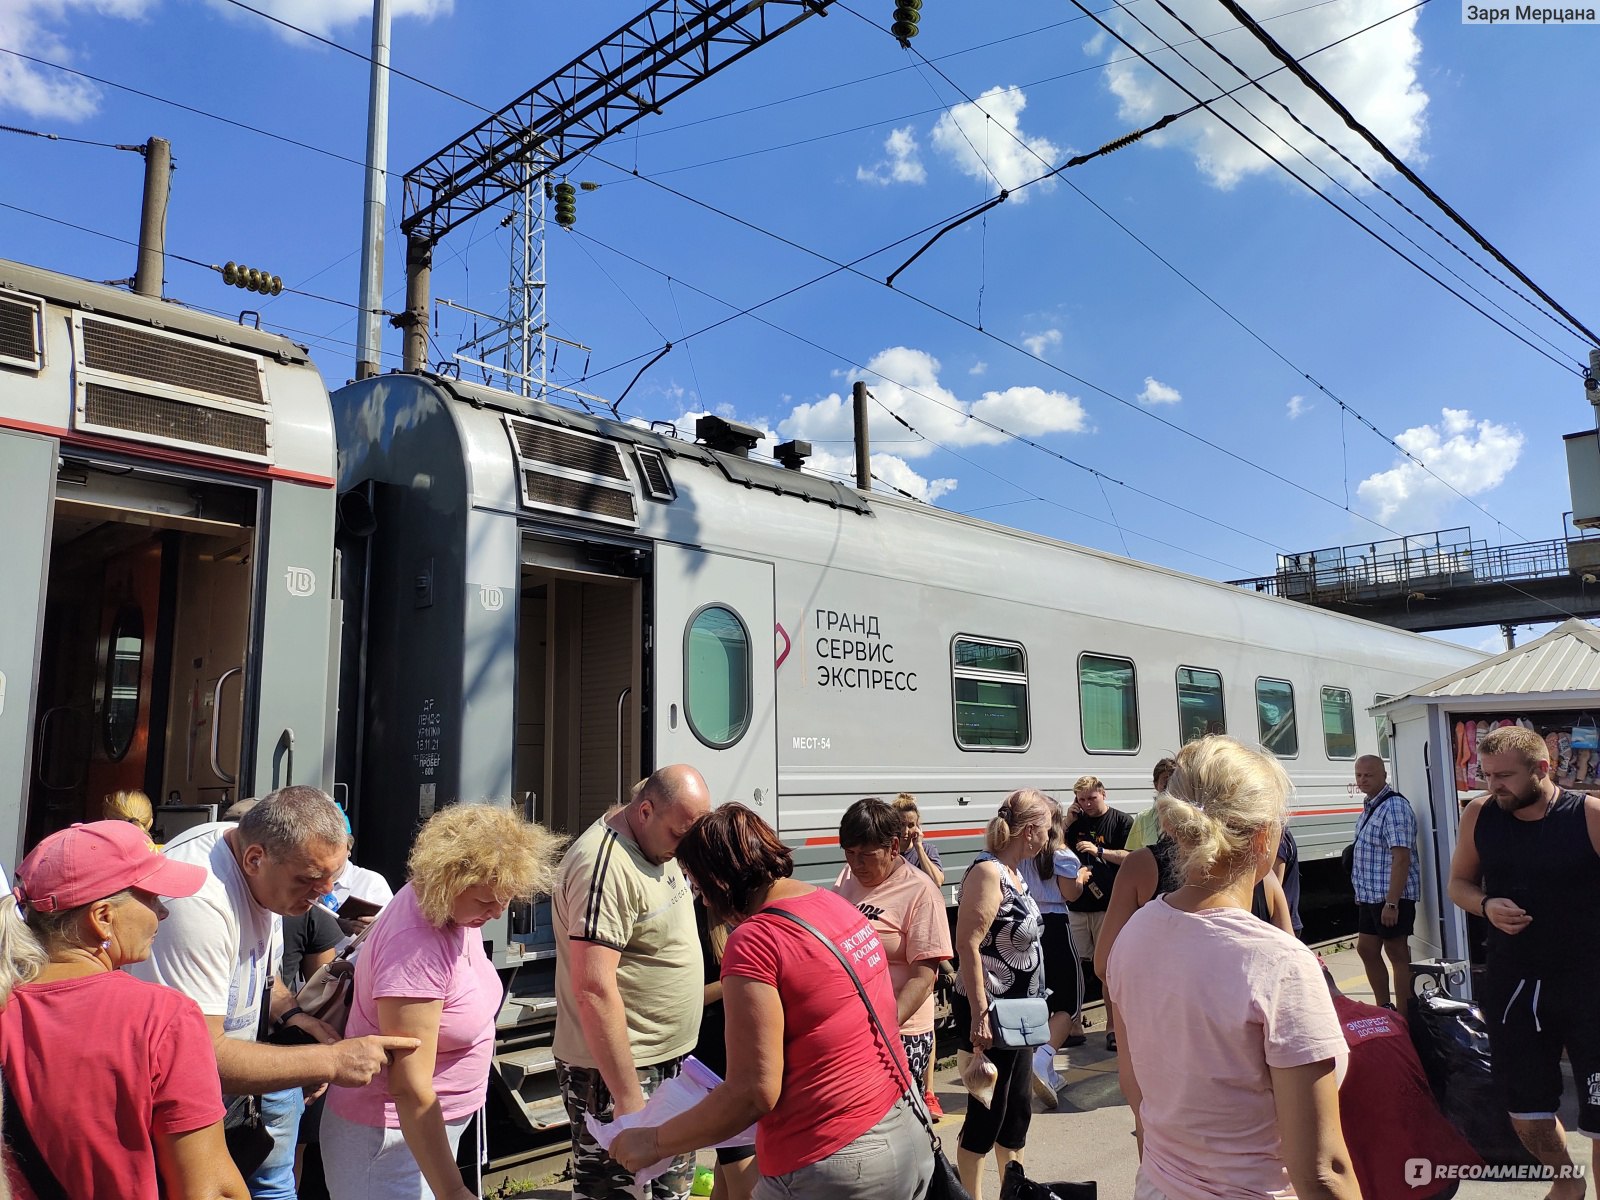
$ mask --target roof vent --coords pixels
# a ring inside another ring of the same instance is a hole
[[[806,459],[812,455],[813,449],[810,442],[798,439],[779,444],[773,451],[773,457],[785,468],[794,471],[801,470]]]
[[[182,446],[198,446],[233,456],[271,462],[273,420],[266,387],[264,363],[259,355],[198,343],[194,339],[103,317],[73,313],[76,390],[74,428]]]
[[[746,457],[765,434],[761,429],[707,413],[696,421],[696,437],[711,449]]]
[[[36,372],[42,369],[43,361],[42,322],[43,302],[38,299],[13,293],[0,293],[0,365],[16,367]]]
[[[524,507],[633,527],[638,523],[634,490],[616,445],[605,439],[509,415],[504,417],[519,467]]]
[[[675,499],[676,493],[663,455],[660,451],[643,447],[635,447],[634,453],[645,494],[652,500],[665,503]]]

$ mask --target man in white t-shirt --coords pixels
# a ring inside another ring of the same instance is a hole
[[[223,1092],[230,1095],[256,1095],[294,1087],[365,1086],[386,1064],[387,1052],[416,1048],[416,1039],[375,1036],[344,1040],[325,1025],[293,1008],[293,995],[275,978],[282,947],[279,917],[305,914],[345,866],[347,841],[340,813],[326,793],[309,786],[290,786],[267,795],[237,823],[214,822],[189,830],[166,846],[167,857],[208,867],[209,879],[195,896],[170,902],[148,960],[129,969],[142,978],[173,987],[196,1001],[213,1035]],[[275,1045],[256,1042],[266,988],[272,988],[271,1024],[289,1023],[318,1038],[316,1045]]]

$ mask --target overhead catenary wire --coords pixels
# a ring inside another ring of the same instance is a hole
[[[1090,475],[1098,480],[1106,480],[1154,502],[1281,553],[1284,546],[1109,475],[1024,435],[940,399],[892,377],[876,372],[881,379],[936,406],[946,409],[1003,437],[1015,440]],[[773,330],[837,360],[850,357],[807,336],[748,310],[741,310],[714,325],[683,334],[675,344],[680,344],[732,319],[747,316]],[[645,270],[665,277],[665,272],[626,252],[574,231],[579,236]],[[874,401],[913,435],[965,461],[969,460],[917,430],[899,414],[888,408],[874,397]],[[679,279],[678,283],[723,306],[733,308],[732,304],[703,289]],[[1239,569],[1236,564],[1223,563],[1231,568]],[[658,351],[652,362],[661,357]]]
[[[1374,188],[1493,281],[1571,337],[1578,332],[1495,273],[1421,215],[1341,149],[1304,121],[1289,105],[1265,86],[1263,80],[1277,71],[1255,78],[1171,7],[1167,0],[1152,1],[1191,37],[1182,44],[1163,38],[1125,2],[1118,5],[1147,33],[1175,53],[1177,57],[1215,88],[1223,86],[1184,53],[1181,47],[1197,41],[1243,79],[1245,85],[1223,92],[1238,108],[1352,200],[1501,313],[1557,352],[1561,349],[1504,308],[1393,223],[1344,182],[1317,162],[1238,98],[1237,93],[1247,86],[1260,93],[1300,128]]]
[[[1107,210],[1068,180],[1068,186],[1126,233],[1164,265],[1255,340],[1314,387],[1326,395],[1341,407],[1342,411],[1346,410],[1362,424],[1386,442],[1390,447],[1423,470],[1429,475],[1459,497],[1465,500],[1487,516],[1498,522],[1499,518],[1479,502],[1439,475],[1425,462],[1412,452],[1404,447],[1394,438],[1385,433],[1369,420],[1309,373],[1293,362],[1277,348],[1214,297],[1186,274],[1180,270]],[[1200,101],[1196,95],[1151,61],[1146,54],[1120,33],[1099,19],[1097,15],[1089,12],[1080,0],[1073,0],[1074,4],[1093,19],[1106,31],[1119,39],[1148,64],[1176,87],[1183,91],[1198,103],[1186,112],[1191,112],[1200,107],[1207,107],[1223,96],[1216,97],[1213,101]],[[1338,206],[1299,176],[1274,156],[1267,153],[1265,149],[1250,139],[1219,114],[1214,115],[1247,142],[1255,147],[1289,173],[1295,179],[1332,207],[1387,246],[1389,245],[1383,238],[1365,226],[1356,218]],[[1420,2],[1401,12],[1388,16],[1334,42],[1310,52],[1303,57],[1309,58],[1355,36],[1378,26],[1406,12],[1413,11],[1429,1],[1420,0]],[[1010,190],[1014,192],[1056,174],[1081,161],[1086,161],[1085,156],[1080,155],[1045,175],[1027,181]],[[1009,129],[1004,130],[1016,143],[1047,168],[1050,164],[1039,155],[1035,149]],[[974,103],[963,89],[935,66],[934,69],[953,87],[969,101]],[[846,10],[873,27],[883,29],[880,25],[868,18],[857,13],[847,5],[840,5]],[[1390,245],[1389,248],[1422,271],[1422,267]],[[1222,95],[1229,96],[1248,84],[1242,84]],[[1571,370],[1568,365],[1557,360],[1551,359],[1564,369]],[[1285,68],[1281,67],[1260,77],[1265,78]],[[1347,503],[1343,507],[1348,511],[1355,512]],[[1364,519],[1372,520],[1363,514],[1355,513]],[[1525,339],[1519,336],[1518,340],[1530,345]],[[1501,322],[1493,321],[1502,328],[1506,328]],[[912,47],[911,54],[921,54]],[[1518,533],[1526,541],[1526,535]],[[1435,278],[1429,273],[1424,270],[1424,274],[1430,274],[1430,278]],[[1447,287],[1453,294],[1460,295]],[[1470,305],[1481,312],[1476,305]],[[1547,354],[1543,355],[1547,358],[1552,358]],[[1207,77],[1208,81],[1217,85]],[[1241,69],[1240,74],[1245,74]],[[919,250],[919,255],[924,251]]]
[[[4,132],[53,142],[70,143],[127,152],[143,153],[143,145],[112,143],[50,132],[38,131],[6,124],[0,124],[0,132]]]
[[[1477,230],[1338,100],[1327,88],[1289,54],[1263,26],[1234,0],[1219,0],[1223,7],[1253,35],[1263,46],[1341,118],[1345,124],[1447,216],[1486,252],[1539,296],[1595,346],[1600,348],[1600,337],[1570,313]]]

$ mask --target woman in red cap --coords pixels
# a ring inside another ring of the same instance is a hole
[[[5,1090],[6,1167],[16,1196],[81,1200],[246,1200],[247,1190],[225,1147],[219,1081],[209,1034],[196,1003],[174,990],[140,981],[117,968],[145,959],[165,910],[159,898],[192,896],[206,879],[203,868],[166,859],[139,828],[121,820],[76,825],[45,838],[18,867],[13,895],[0,902],[0,1070]],[[20,904],[26,927],[6,910]]]

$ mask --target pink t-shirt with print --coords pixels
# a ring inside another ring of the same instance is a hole
[[[897,859],[888,878],[873,889],[865,889],[846,866],[833,889],[867,915],[887,954],[891,979],[897,996],[917,965],[936,966],[938,962],[953,957],[949,927],[942,896],[928,874]],[[934,1031],[935,1003],[931,990],[924,1004],[900,1026],[899,1033],[909,1037]]]
[[[1306,946],[1243,909],[1211,909],[1189,914],[1169,905],[1163,896],[1136,911],[1117,938],[1107,966],[1107,990],[1116,1008],[1119,1038],[1130,1058],[1142,1097],[1140,1112],[1145,1138],[1140,1178],[1170,1200],[1277,1200],[1295,1195],[1282,1160],[1269,1070],[1334,1059],[1340,1077],[1348,1055],[1343,1033],[1314,955]]]
[[[482,1105],[492,1060],[495,1019],[501,1006],[502,989],[498,975],[483,950],[482,930],[448,924],[442,929],[430,925],[421,913],[412,886],[408,883],[384,909],[359,949],[352,1006],[345,1036],[358,1037],[379,1033],[377,1002],[379,998],[443,999],[434,1082],[445,1122],[467,1118]],[[342,1118],[371,1127],[400,1127],[385,1069],[363,1088],[329,1088],[328,1107]]]

